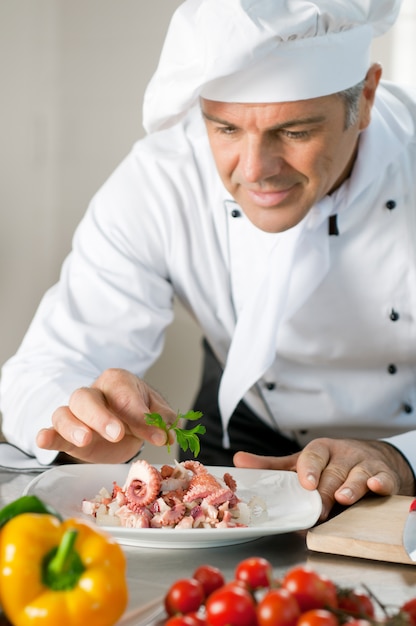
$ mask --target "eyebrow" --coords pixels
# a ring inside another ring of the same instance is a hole
[[[290,127],[320,123],[324,122],[326,118],[322,115],[318,116],[315,116],[304,118],[289,120],[281,124],[277,124],[267,129],[269,131],[274,131]],[[202,110],[203,117],[207,120],[226,126],[237,128],[239,127],[228,121],[209,114]]]

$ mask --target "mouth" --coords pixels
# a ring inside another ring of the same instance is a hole
[[[272,207],[281,204],[289,195],[294,189],[295,185],[282,190],[261,191],[261,190],[246,189],[246,193],[252,201],[254,203],[259,206],[267,208],[268,207]]]

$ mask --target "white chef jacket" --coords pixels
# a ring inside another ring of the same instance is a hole
[[[276,238],[286,235],[262,232],[249,222],[222,184],[216,170],[199,110],[194,108],[181,124],[150,135],[139,142],[96,194],[74,236],[73,249],[63,265],[60,280],[45,295],[18,352],[3,367],[0,392],[3,427],[7,439],[48,464],[57,453],[36,448],[35,437],[40,428],[50,426],[52,412],[67,401],[74,388],[91,384],[106,367],[123,367],[142,377],[163,350],[164,332],[173,319],[173,298],[175,294],[197,321],[220,362],[224,365],[239,311],[265,269],[266,258]],[[263,420],[303,444],[317,436],[385,438],[398,447],[416,468],[416,94],[385,82],[378,88],[374,114],[378,119],[377,133],[373,124],[362,135],[372,138],[360,152],[356,165],[378,173],[368,187],[337,216],[338,235],[330,235],[330,271],[296,313],[281,325],[275,362],[243,399]],[[383,131],[396,118],[394,147]],[[257,330],[252,329],[254,351]]]

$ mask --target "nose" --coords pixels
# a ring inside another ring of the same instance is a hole
[[[239,159],[239,167],[241,175],[246,183],[258,183],[280,173],[283,161],[281,154],[277,153],[276,145],[271,146],[268,141],[263,138],[253,137],[247,136],[242,144]]]

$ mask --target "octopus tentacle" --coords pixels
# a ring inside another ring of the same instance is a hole
[[[188,489],[183,497],[184,502],[191,502],[199,498],[205,498],[223,488],[214,476],[207,472],[195,475],[191,480]]]
[[[232,499],[233,497],[233,492],[227,487],[215,491],[209,494],[205,499],[206,503],[211,505],[218,506]]]
[[[143,507],[152,502],[157,496],[160,490],[161,482],[161,477],[158,470],[146,461],[141,459],[132,464],[123,489],[125,493],[127,501],[127,506],[134,511],[137,507]]]
[[[187,460],[183,462],[183,466],[188,470],[192,471],[192,473],[196,475],[203,474],[207,474],[208,472],[207,468],[200,462],[195,460]]]
[[[231,474],[227,472],[227,473],[224,474],[223,478],[224,482],[229,489],[234,492],[236,492],[237,488],[237,484],[235,480]]]

